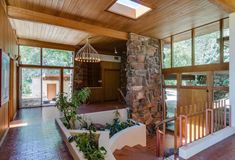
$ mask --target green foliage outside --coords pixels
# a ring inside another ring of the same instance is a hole
[[[58,50],[45,48],[41,50],[43,51],[42,62],[43,65],[54,66],[73,66],[73,55],[71,51]],[[31,88],[32,82],[32,78],[44,76],[42,75],[58,75],[59,77],[60,72],[59,70],[51,69],[23,69],[22,72],[22,94],[26,96],[31,94],[32,93]],[[40,65],[40,48],[34,47],[24,46],[20,46],[20,63],[23,64]],[[65,69],[67,70],[64,70],[64,74],[69,75],[71,74],[69,69]]]
[[[173,45],[174,49],[173,52],[174,50],[173,59],[173,66],[175,67],[190,66],[191,64],[192,55],[191,54],[191,39],[187,39],[189,40],[178,41],[180,42],[175,42]]]
[[[219,43],[220,33],[219,31],[215,32],[214,32],[198,36],[196,34],[195,41],[195,64],[197,65],[210,64],[219,63],[220,59],[220,47]],[[187,40],[178,41],[173,43],[173,67],[191,66],[192,57],[191,56],[191,39],[185,39]],[[195,86],[201,86],[206,85],[206,76],[204,75],[196,75],[194,80],[184,80],[182,81],[184,85],[188,85],[187,84]],[[214,86],[229,86],[229,75],[227,74],[215,74],[214,77]],[[167,44],[162,46],[164,46],[163,51],[163,68],[170,68],[171,61],[170,54],[170,50],[171,48],[168,42]],[[217,100],[225,98],[228,98],[228,92],[222,91],[215,91],[214,94],[214,99]],[[224,41],[224,62],[229,62],[229,41]],[[165,84],[168,85],[176,85],[176,80],[165,80]],[[224,29],[224,37],[229,36],[229,29]]]

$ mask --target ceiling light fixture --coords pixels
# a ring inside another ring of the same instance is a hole
[[[75,59],[75,60],[79,62],[90,63],[97,63],[101,61],[101,59],[99,54],[91,45],[88,40],[87,38],[86,43],[76,54]]]

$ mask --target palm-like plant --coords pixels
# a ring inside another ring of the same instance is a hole
[[[65,126],[68,128],[74,129],[75,127],[75,122],[77,119],[77,111],[81,104],[83,104],[87,100],[90,95],[90,89],[87,87],[75,92],[70,98],[68,95],[69,94],[61,94],[57,97],[56,101],[56,105],[59,110],[64,114],[65,121],[64,122]]]

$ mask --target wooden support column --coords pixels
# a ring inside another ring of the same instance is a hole
[[[180,106],[179,102],[180,96],[180,90],[182,82],[182,78],[181,73],[178,73],[177,76],[177,117],[179,115],[180,111]]]
[[[173,37],[172,35],[170,39],[171,43],[171,68],[173,68]]]
[[[212,108],[213,98],[213,74],[215,74],[211,71],[207,73],[207,85],[208,99],[208,107],[211,108]]]
[[[196,65],[195,64],[195,29],[192,29],[191,33],[192,43],[192,52],[191,50],[192,54],[192,66]]]
[[[220,21],[220,63],[222,64],[224,61],[224,55],[223,57],[224,53],[224,48],[223,33],[224,23],[222,22],[224,22],[222,18]]]
[[[63,90],[64,83],[63,79],[64,75],[64,71],[62,67],[60,70],[60,94],[63,94],[64,91]]]

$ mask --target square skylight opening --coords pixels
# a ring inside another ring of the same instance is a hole
[[[108,11],[124,16],[134,19],[137,19],[146,13],[152,10],[152,9],[148,7],[138,3],[132,0],[117,0],[109,9],[108,7]]]

